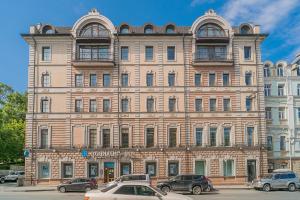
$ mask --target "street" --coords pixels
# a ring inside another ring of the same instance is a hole
[[[232,199],[241,200],[239,199],[248,200],[283,200],[281,199],[290,200],[294,200],[299,199],[299,191],[294,192],[282,191],[273,191],[268,193],[260,191],[251,190],[237,189],[231,190],[227,189],[225,190],[221,190],[215,193],[209,193],[203,194],[198,196],[190,195],[193,199],[198,200],[234,200]],[[41,200],[39,199],[48,200],[83,200],[84,193],[61,193],[54,191],[49,192],[0,192],[0,200]]]

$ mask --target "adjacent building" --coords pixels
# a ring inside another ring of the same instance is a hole
[[[28,108],[26,132],[26,148],[31,154],[25,159],[26,171],[26,182],[31,184],[55,182],[76,177],[95,177],[101,182],[108,182],[121,175],[131,173],[149,173],[155,181],[180,174],[194,173],[208,175],[215,183],[234,184],[247,182],[267,172],[266,125],[265,115],[263,66],[260,45],[267,35],[260,32],[260,26],[244,23],[237,27],[233,27],[211,9],[195,20],[191,26],[178,26],[174,24],[159,26],[149,23],[139,26],[133,26],[124,23],[116,27],[109,19],[94,9],[78,20],[72,27],[59,27],[49,24],[39,24],[30,27],[30,31],[22,36],[29,46],[28,87]]]

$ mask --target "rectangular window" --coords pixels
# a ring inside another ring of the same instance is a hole
[[[169,112],[175,112],[176,110],[176,99],[174,98],[170,98],[169,101]]]
[[[244,49],[244,60],[251,60],[251,47],[249,46],[245,46]]]
[[[210,128],[209,132],[210,136],[209,134],[210,143],[210,146],[216,146],[216,142],[217,128]]]
[[[39,174],[39,178],[41,179],[45,179],[50,178],[50,172],[49,163],[47,162],[40,162],[42,163],[38,163]]]
[[[278,96],[284,96],[285,94],[284,87],[286,86],[283,84],[279,84],[278,87]]]
[[[206,167],[205,168],[205,164],[206,166],[205,161],[195,161],[195,174],[199,175],[203,175],[207,174],[204,172],[206,171],[205,169]]]
[[[268,120],[272,120],[272,111],[271,107],[266,107],[265,110],[266,119]]]
[[[121,83],[122,87],[128,87],[128,74],[125,73],[121,75]]]
[[[252,73],[250,72],[246,72],[245,75],[245,85],[248,86],[252,85]]]
[[[230,103],[231,105],[230,100],[229,98],[225,98],[227,99],[223,99],[223,110],[226,111],[230,111]]]
[[[75,74],[75,87],[83,87],[83,74]]]
[[[89,112],[97,112],[97,103],[95,99],[91,99],[90,102],[89,108]]]
[[[247,127],[247,146],[253,146],[254,144],[254,139],[253,141],[254,137],[253,139],[254,135],[253,136],[254,132],[254,127]]]
[[[83,111],[82,106],[82,100],[80,99],[76,99],[75,102],[75,112],[82,112]]]
[[[175,73],[169,73],[168,76],[168,85],[171,87],[175,86]]]
[[[234,175],[233,171],[234,167],[234,161],[232,160],[224,160],[223,163],[223,172],[225,177],[232,176]]]
[[[229,74],[228,73],[224,73],[223,76],[223,86],[229,86]]]
[[[209,104],[210,108],[210,111],[216,111],[216,99],[211,99],[209,100],[210,106]]]
[[[145,165],[146,170],[146,174],[149,174],[149,176],[154,177],[156,176],[156,162],[146,162],[146,167]]]
[[[146,82],[147,87],[152,87],[153,85],[153,74],[151,73],[147,73]]]
[[[121,147],[124,148],[128,148],[129,146],[129,129],[127,128],[122,128],[121,131]]]
[[[145,59],[146,61],[150,61],[153,60],[153,46],[146,46],[145,49]]]
[[[110,99],[103,99],[103,112],[110,112]]]
[[[230,127],[226,127],[223,129],[224,137],[224,146],[231,146],[231,139],[230,141],[231,136],[230,138],[231,132],[231,128]]]
[[[49,100],[47,99],[42,99],[41,102],[41,111],[42,113],[46,113],[49,112]]]
[[[297,84],[297,96],[300,96],[300,84]]]
[[[89,148],[92,148],[93,149],[97,147],[97,129],[89,129]]]
[[[177,143],[177,128],[169,128],[169,147],[176,147]]]
[[[282,66],[278,66],[277,70],[277,74],[280,78],[281,77],[283,76],[283,67]]]
[[[154,147],[154,128],[146,128],[146,147]]]
[[[167,49],[167,57],[169,61],[174,61],[175,59],[175,46],[168,46]]]
[[[73,178],[73,163],[62,163],[62,178]]]
[[[267,96],[271,96],[271,84],[265,84],[264,87],[264,95]]]
[[[42,61],[50,61],[51,59],[51,48],[48,46],[44,46],[46,47],[42,47]]]
[[[197,112],[201,112],[202,110],[202,99],[198,98],[196,99],[195,100],[195,111]]]
[[[196,142],[196,146],[202,146],[203,144],[203,128],[196,128],[195,131],[196,132],[195,135]]]
[[[147,101],[147,112],[154,112],[154,99],[152,98],[148,98]]]
[[[252,109],[252,98],[250,97],[246,97],[246,111],[251,111]]]
[[[282,151],[286,151],[286,137],[284,136],[280,136],[280,150]]]
[[[121,177],[122,175],[126,175],[131,174],[131,163],[130,162],[126,162],[124,163],[120,163],[120,173]]]
[[[42,77],[42,87],[49,87],[50,85],[50,78],[49,74],[43,74]]]
[[[110,87],[111,83],[111,79],[110,74],[103,74],[103,87]]]
[[[273,141],[272,136],[267,136],[267,149],[270,151],[274,150],[273,149]]]
[[[121,112],[128,112],[129,110],[128,103],[128,99],[122,99],[121,102]]]
[[[95,74],[90,74],[90,87],[97,87],[97,75]]]
[[[40,143],[40,147],[41,149],[45,149],[49,147],[48,140],[48,129],[41,129],[41,133],[39,134],[41,134]]]
[[[270,69],[268,65],[264,67],[264,77],[270,77]]]
[[[300,107],[298,107],[297,110],[298,120],[300,120]],[[300,144],[300,143],[299,142],[299,144]]]
[[[103,129],[102,132],[103,136],[102,134],[103,140],[103,145],[102,143],[103,148],[109,148],[110,146],[110,129]]]
[[[178,161],[169,161],[168,164],[168,175],[169,177],[176,176],[179,174],[179,165]]]
[[[215,80],[216,82],[215,78],[215,74],[214,73],[210,73],[209,76],[209,86],[215,86]]]
[[[196,73],[195,76],[195,84],[194,82],[195,86],[201,86],[201,74],[200,73]]]
[[[129,59],[129,55],[128,57],[129,53],[129,49],[128,46],[122,46],[121,49],[121,60],[128,61]]]
[[[97,163],[88,163],[88,178],[95,178],[99,176],[99,164]]]
[[[286,119],[285,116],[285,108],[284,107],[280,107],[279,110],[278,115],[279,113],[279,120],[285,120]]]

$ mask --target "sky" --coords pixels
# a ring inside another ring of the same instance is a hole
[[[170,22],[184,26],[191,26],[194,21],[209,9],[214,9],[220,15],[230,22],[231,26],[237,26],[241,23],[246,22],[250,22],[261,25],[262,32],[270,34],[262,45],[262,57],[263,61],[268,60],[275,62],[282,60],[292,61],[296,54],[300,52],[300,0],[51,0],[2,0],[0,4],[0,22],[1,26],[0,33],[0,81],[11,86],[17,91],[24,92],[27,88],[28,46],[19,34],[24,33],[28,33],[30,25],[40,23],[47,23],[57,26],[73,26],[77,19],[84,15],[93,8],[96,8],[99,12],[107,17],[116,25],[126,22],[131,25],[142,25],[147,22],[151,22],[157,25],[164,25]]]

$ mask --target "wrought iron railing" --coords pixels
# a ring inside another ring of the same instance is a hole
[[[210,28],[197,32],[196,37],[199,38],[228,38],[229,36],[229,30],[226,29],[222,30],[215,29],[211,28]]]
[[[99,53],[92,53],[78,52],[80,53],[76,53],[75,61],[111,61],[113,60],[113,56],[111,52],[101,53],[97,52]]]
[[[205,53],[200,52],[196,52],[195,54],[194,52],[194,61],[224,61],[228,61],[232,60],[230,55],[228,53],[224,52]]]

